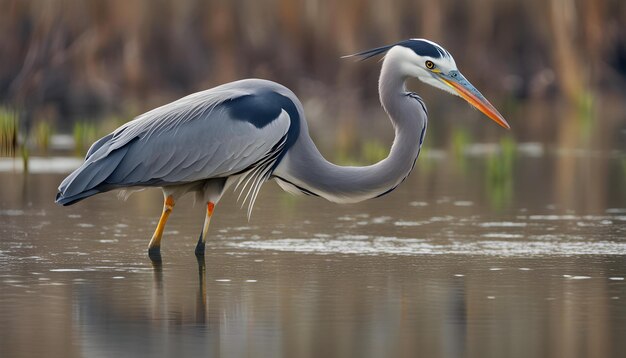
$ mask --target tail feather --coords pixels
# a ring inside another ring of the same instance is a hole
[[[99,148],[98,152],[94,153],[77,169],[66,178],[63,181],[59,187],[59,191],[56,197],[55,202],[64,206],[73,204],[90,196],[113,189],[116,186],[106,182],[106,180],[117,167],[120,163],[128,150],[128,146],[124,146],[114,150],[107,154],[107,148]]]

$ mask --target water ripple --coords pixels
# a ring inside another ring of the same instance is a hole
[[[626,242],[600,241],[566,241],[560,240],[538,241],[485,240],[473,241],[462,241],[454,240],[444,244],[422,239],[399,238],[393,237],[367,237],[363,235],[353,238],[347,235],[334,238],[320,238],[296,239],[290,238],[266,240],[246,240],[234,242],[225,242],[225,246],[248,249],[327,254],[338,254],[377,255],[385,254],[396,255],[436,255],[451,254],[455,255],[514,256],[522,257],[529,256],[566,256],[589,255],[626,255]]]

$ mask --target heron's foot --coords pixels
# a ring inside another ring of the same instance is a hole
[[[201,234],[198,240],[195,250],[195,255],[198,257],[204,257],[205,253],[205,242],[203,239],[202,234]]]
[[[152,262],[157,262],[157,263],[162,261],[162,259],[160,251],[160,247],[150,247],[148,250],[148,255]]]

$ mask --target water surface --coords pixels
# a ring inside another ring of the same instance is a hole
[[[165,231],[162,264],[152,264],[146,255],[146,247],[161,210],[161,194],[150,190],[121,201],[111,192],[66,208],[53,205],[54,192],[63,175],[38,173],[27,176],[11,171],[0,173],[0,328],[0,356],[72,356],[351,357],[619,357],[626,348],[626,251],[626,204],[622,187],[590,186],[584,177],[581,187],[565,191],[563,178],[553,170],[554,156],[521,156],[511,176],[491,183],[484,158],[468,158],[465,166],[451,167],[449,161],[433,159],[417,166],[417,171],[390,196],[344,207],[313,198],[292,198],[271,183],[263,189],[250,222],[229,193],[216,209],[205,261],[196,261],[193,251],[204,215],[202,205],[194,205],[191,196],[178,203]],[[619,163],[607,153],[608,182],[619,182]],[[586,166],[587,157],[573,157],[574,166]]]

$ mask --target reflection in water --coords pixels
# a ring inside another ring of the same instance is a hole
[[[204,255],[200,256],[196,256],[198,263],[198,287],[197,291],[196,314],[196,323],[201,325],[206,323],[207,307],[206,277],[206,266],[205,259]]]
[[[162,314],[164,307],[163,303],[165,302],[164,297],[163,270],[163,265],[162,260],[151,260],[152,269],[153,275],[152,298],[152,317],[155,321],[159,321],[161,319],[160,315]]]
[[[317,255],[238,250],[234,252],[214,244],[206,258],[194,264],[194,256],[184,249],[161,264],[133,264],[144,257],[143,242],[136,245],[136,255],[109,266],[94,266],[90,259],[72,262],[73,270],[53,271],[54,262],[39,265],[42,276],[24,272],[11,278],[3,277],[0,316],[5,324],[0,329],[3,351],[38,353],[33,347],[24,348],[22,333],[36,339],[57,332],[53,327],[66,326],[64,333],[69,339],[56,345],[47,343],[47,351],[62,352],[64,356],[167,356],[176,355],[306,357],[342,357],[353,353],[360,357],[413,356],[418,352],[434,357],[479,356],[550,356],[553,351],[559,356],[586,351],[586,356],[619,356],[623,343],[606,338],[623,331],[625,288],[623,282],[608,280],[606,276],[623,272],[623,259],[598,256],[535,258],[507,258],[442,255],[397,256]],[[17,304],[10,297],[19,297],[21,307],[29,307],[31,313],[6,309]],[[67,347],[79,347],[81,351],[67,352]],[[41,282],[55,282],[64,286],[52,286]],[[34,324],[41,329],[22,329]]]
[[[443,357],[463,357],[466,350],[465,343],[467,339],[467,313],[466,309],[467,305],[464,287],[464,281],[461,279],[452,280],[452,282],[445,297],[445,315],[442,333],[441,335],[442,339]]]
[[[169,356],[173,355],[246,356],[258,354],[277,357],[320,356],[342,357],[353,353],[360,357],[413,356],[417,352],[436,357],[481,356],[576,356],[586,350],[585,356],[619,356],[622,343],[610,340],[611,332],[623,331],[618,324],[620,301],[608,298],[612,295],[626,293],[625,289],[609,285],[600,271],[584,270],[592,278],[585,280],[569,280],[556,274],[560,269],[542,265],[541,260],[494,260],[467,259],[461,266],[443,258],[376,258],[329,256],[274,257],[250,252],[240,257],[231,257],[224,251],[211,255],[206,260],[219,260],[228,270],[199,263],[196,277],[186,258],[164,267],[168,275],[159,275],[159,267],[154,268],[153,288],[157,294],[144,295],[141,276],[132,277],[123,288],[107,285],[87,284],[74,287],[73,329],[84,356],[121,354]],[[600,258],[580,259],[579,263],[587,267],[597,265]],[[246,283],[247,277],[257,277],[254,285]],[[557,260],[554,266],[563,267],[567,260]],[[264,257],[264,261],[254,264],[257,257]],[[152,306],[152,314],[143,308]],[[518,270],[523,265],[530,270]]]

